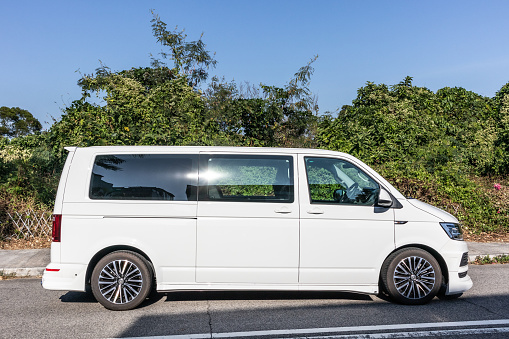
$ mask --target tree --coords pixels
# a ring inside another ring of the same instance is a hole
[[[109,73],[100,68],[96,73],[85,77],[80,82],[83,89],[82,98],[73,102],[64,112],[61,120],[52,126],[51,131],[53,140],[58,147],[73,145],[78,146],[107,145],[166,145],[211,144],[213,139],[220,137],[215,122],[207,118],[202,97],[188,85],[187,77],[180,75],[161,77],[148,81],[142,74],[165,74],[163,69],[152,70],[140,69]],[[92,94],[103,95],[104,106],[91,103],[87,100]]]
[[[170,52],[161,52],[162,58],[173,61],[173,68],[167,67],[162,61],[153,59],[151,67],[135,68],[114,72],[102,64],[93,74],[85,75],[77,82],[82,89],[82,97],[66,109],[61,121],[52,126],[52,138],[58,146],[73,145],[89,146],[94,145],[162,144],[167,145],[204,144],[266,146],[302,146],[311,144],[311,131],[316,125],[317,104],[308,87],[313,70],[312,64],[317,57],[301,68],[284,88],[262,85],[248,96],[241,94],[235,83],[227,84],[214,77],[204,94],[195,87],[208,78],[207,69],[215,66],[216,62],[206,49],[201,37],[198,41],[188,42],[183,31],[169,31],[166,24],[153,12],[152,26],[154,37]],[[93,95],[99,96],[105,104],[99,106],[88,99]]]
[[[9,108],[5,106],[0,107],[0,135],[5,136],[3,137],[13,138],[34,133],[41,131],[42,127],[40,123],[29,111],[16,107]]]
[[[218,124],[206,114],[204,102],[199,92],[193,88],[208,77],[207,68],[215,66],[216,62],[205,48],[202,40],[187,42],[183,31],[168,31],[166,23],[162,22],[157,14],[153,14],[152,26],[154,35],[159,43],[169,48],[169,52],[161,52],[162,59],[170,59],[173,63],[174,68],[169,68],[160,60],[152,59],[152,67],[138,68],[116,72],[102,64],[93,74],[85,75],[77,82],[82,89],[82,97],[65,109],[61,121],[55,123],[51,129],[51,137],[57,149],[67,145],[87,146],[96,145],[131,145],[135,144],[152,145],[158,144],[167,145],[202,144],[221,143],[221,138],[226,140],[217,128]],[[105,104],[101,105],[93,103],[88,99],[93,95],[100,97]]]
[[[161,20],[159,16],[152,11],[153,19],[151,20],[153,33],[159,43],[164,46],[170,49],[169,53],[163,51],[160,53],[163,58],[172,60],[174,64],[175,73],[188,76],[189,84],[194,87],[208,78],[207,69],[216,65],[216,61],[205,48],[206,47],[202,39],[203,34],[197,41],[186,42],[187,35],[183,31],[179,31],[177,26],[174,31],[169,31],[166,24]],[[153,59],[152,67],[158,68],[164,64],[159,60]]]
[[[231,136],[231,140],[236,140],[239,145],[261,146],[304,147],[312,145],[312,134],[316,128],[318,106],[314,97],[308,87],[311,76],[314,70],[312,64],[318,57],[314,57],[307,65],[300,68],[286,86],[282,87],[271,86],[262,84],[259,88],[248,85],[244,93],[235,82],[228,83],[213,77],[211,84],[205,92],[208,112],[214,120],[218,122],[220,130]]]

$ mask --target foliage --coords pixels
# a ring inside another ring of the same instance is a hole
[[[338,190],[343,191],[347,189],[340,184],[338,184],[336,179],[332,174],[332,173],[321,167],[312,167],[308,166],[307,169],[308,180],[309,184],[310,196],[311,200],[316,201],[326,201],[335,202],[335,196],[334,192]]]
[[[186,42],[187,35],[183,31],[177,31],[178,27],[173,31],[168,31],[166,23],[163,22],[158,15],[152,12],[153,16],[152,23],[152,29],[158,43],[170,49],[170,53],[165,52],[161,52],[161,56],[165,59],[169,59],[173,61],[176,74],[187,74],[190,86],[195,86],[207,79],[208,74],[206,70],[210,67],[215,67],[216,62],[206,49],[201,37],[198,41]],[[153,65],[156,69],[163,63],[159,60],[154,60]]]
[[[494,143],[494,162],[493,167],[496,172],[503,173],[507,173],[509,161],[509,82],[497,93],[494,99],[495,104],[498,109],[497,130],[497,134]]]
[[[48,219],[51,215],[51,205],[44,204],[37,200],[37,197],[27,195],[23,196],[12,194],[4,190],[0,190],[0,241],[10,238],[10,240],[17,239],[25,239],[33,237],[39,238],[35,243],[44,242],[48,244],[49,237],[46,236],[47,232],[51,232],[50,225],[48,225]],[[0,248],[3,248],[3,244],[0,243]]]
[[[426,88],[412,86],[411,78],[407,77],[397,85],[391,86],[369,82],[358,90],[358,94],[351,106],[343,106],[336,119],[328,117],[321,119],[316,139],[320,147],[347,152],[361,158],[389,179],[405,194],[410,195],[448,210],[457,216],[472,232],[509,230],[509,221],[506,215],[498,213],[493,201],[482,187],[473,178],[491,175],[506,176],[509,172],[508,149],[506,135],[508,114],[506,110],[507,97],[492,100],[461,88],[443,88],[434,93]]]
[[[162,57],[171,59],[175,66],[172,70],[158,61],[150,68],[134,68],[117,72],[113,72],[103,65],[93,74],[83,76],[78,83],[82,90],[82,97],[65,109],[61,120],[51,127],[51,143],[57,153],[63,146],[120,145],[213,145],[290,146],[311,144],[310,129],[314,124],[317,108],[307,87],[313,70],[311,66],[316,58],[300,69],[285,88],[263,85],[256,91],[263,94],[248,97],[241,94],[234,83],[221,83],[215,77],[204,94],[192,87],[206,78],[205,69],[216,64],[201,42],[186,42],[184,32],[171,32],[166,29],[166,24],[155,14],[152,24],[154,35],[159,42],[170,49],[170,53],[162,53]],[[103,104],[96,104],[89,99],[95,95]]]
[[[40,123],[29,111],[16,107],[9,108],[3,105],[0,109],[0,135],[9,138],[22,136],[41,131],[42,127]]]
[[[53,145],[59,148],[70,145],[79,146],[106,145],[166,145],[211,144],[215,138],[221,137],[217,132],[217,124],[206,116],[203,101],[198,93],[189,86],[185,76],[160,76],[164,74],[169,74],[170,70],[162,68],[157,70],[135,69],[114,73],[97,72],[96,75],[88,76],[81,80],[83,91],[82,97],[65,110],[61,120],[53,125],[51,129]],[[88,102],[91,93],[99,94],[105,93],[103,100],[106,104],[102,106]]]
[[[26,198],[32,198],[39,202],[48,206],[52,206],[58,183],[58,178],[60,174],[64,159],[57,156],[52,152],[47,134],[40,134],[38,135],[30,135],[9,140],[5,139],[0,140],[0,190],[8,194]]]
[[[505,255],[491,256],[487,255],[485,256],[477,256],[475,259],[474,264],[480,265],[491,264],[505,264],[509,263],[509,255]]]
[[[489,98],[485,98],[461,88],[444,88],[434,93],[425,88],[411,86],[407,80],[391,87],[369,83],[358,91],[358,95],[351,106],[343,107],[338,117],[321,131],[318,136],[319,142],[333,149],[339,149],[357,156],[373,164],[411,162],[431,173],[449,169],[452,165],[459,170],[472,170],[482,175],[508,169],[503,167],[494,170],[494,141],[496,137],[496,118]]]
[[[205,93],[208,112],[213,120],[218,122],[220,130],[226,134],[239,145],[261,146],[300,147],[313,146],[312,133],[316,125],[318,108],[316,104],[316,100],[312,95],[308,87],[310,78],[314,71],[312,64],[316,57],[298,71],[285,87],[281,88],[276,86],[260,85],[260,88],[249,87],[249,93],[242,93],[234,81],[229,83],[214,78]]]
[[[3,270],[1,270],[0,273],[0,280],[6,280],[18,278],[16,276],[16,272],[13,272],[7,273]]]
[[[9,212],[12,216],[15,211],[21,212],[27,210],[38,211],[51,211],[55,197],[59,178],[65,158],[55,156],[51,149],[47,133],[33,135],[29,135],[11,139],[0,139],[0,239],[8,235],[12,235],[12,226],[8,217]]]

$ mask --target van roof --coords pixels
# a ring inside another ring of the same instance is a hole
[[[137,152],[183,152],[187,151],[192,152],[225,152],[264,153],[277,153],[298,154],[302,153],[322,155],[336,155],[349,156],[347,153],[321,149],[301,148],[286,148],[264,147],[243,147],[221,146],[93,146],[89,147],[65,147],[66,151],[73,152],[77,150],[86,150],[102,152],[130,152],[128,153]]]

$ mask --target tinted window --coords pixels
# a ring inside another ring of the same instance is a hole
[[[197,180],[197,155],[164,155],[150,154],[120,155],[100,155],[95,158],[90,187],[90,199],[122,200],[167,200],[182,201],[197,200],[196,194]]]
[[[285,202],[293,202],[294,197],[293,174],[293,158],[288,156],[230,155],[202,155],[202,166],[200,170],[200,200],[229,201]]]
[[[374,205],[379,192],[379,185],[359,168],[352,164],[346,161],[338,159],[305,157],[309,191],[312,203],[330,203],[345,204],[368,205]]]

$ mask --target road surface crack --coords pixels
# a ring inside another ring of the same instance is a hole
[[[210,338],[212,339],[213,337],[213,333],[212,320],[210,308],[211,308],[210,302],[211,301],[207,300],[207,313],[209,326],[210,334]]]
[[[476,303],[465,298],[464,298],[460,301],[466,302],[472,305],[479,307],[492,314],[496,315],[500,317],[503,317],[506,316],[493,311],[486,307],[482,305]]]

